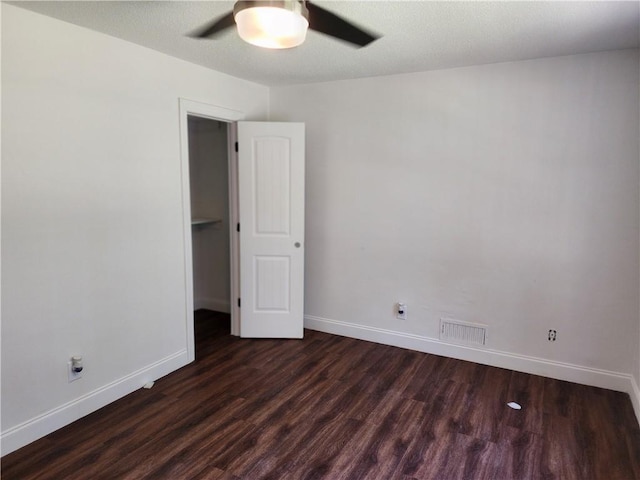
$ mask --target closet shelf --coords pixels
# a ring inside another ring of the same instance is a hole
[[[208,218],[192,218],[191,223],[192,226],[196,225],[200,225],[213,224],[222,222],[222,219]]]

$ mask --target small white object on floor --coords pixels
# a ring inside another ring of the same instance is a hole
[[[152,381],[147,383],[142,387],[146,389],[151,389],[154,385],[155,382]]]
[[[515,402],[510,402],[506,404],[511,408],[515,410],[521,410],[521,405]]]

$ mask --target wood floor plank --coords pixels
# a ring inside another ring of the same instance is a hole
[[[508,402],[515,402],[522,406],[522,410],[505,409],[505,420],[507,424],[517,429],[535,433],[539,435],[542,434],[542,428],[544,397],[544,389],[545,383],[543,377],[516,372],[512,372],[507,395]]]
[[[241,339],[229,335],[229,315],[199,310],[196,315],[196,362],[158,380],[151,390],[142,389],[1,459],[2,480],[148,480],[228,480],[375,479],[390,480],[513,479],[640,480],[640,430],[629,397],[625,394],[307,330],[303,340]],[[511,400],[522,404],[522,410],[512,410],[505,405]]]
[[[542,437],[537,434],[524,430],[507,426],[504,430],[501,438],[498,444],[499,452],[497,455],[497,465],[495,478],[514,479],[524,478],[531,479],[535,479],[544,478],[540,468],[540,462],[542,451]]]

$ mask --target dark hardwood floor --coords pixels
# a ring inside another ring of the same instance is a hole
[[[228,316],[201,310],[196,314],[197,362],[158,380],[151,390],[142,389],[2,459],[2,479],[190,479],[495,479],[563,479],[640,479],[640,431],[628,396],[624,394],[307,330],[304,340],[246,340],[230,336]],[[506,406],[510,400],[523,406],[519,412]]]

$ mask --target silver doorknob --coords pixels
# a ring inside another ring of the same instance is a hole
[[[300,242],[295,242],[294,246],[296,247],[294,248],[300,248],[301,245]]]

